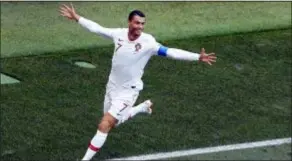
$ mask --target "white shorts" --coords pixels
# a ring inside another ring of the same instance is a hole
[[[108,112],[109,113],[115,118],[119,121],[123,119],[127,114],[128,116],[128,111],[132,108],[136,101],[139,95],[139,90],[130,88],[123,88],[125,87],[117,88],[116,87],[109,85],[107,85],[106,92],[104,100],[104,114]]]

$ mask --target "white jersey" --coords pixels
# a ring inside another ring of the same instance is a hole
[[[109,77],[109,81],[114,84],[119,86],[130,87],[135,87],[139,89],[143,89],[143,83],[142,78],[144,71],[144,69],[149,60],[155,53],[156,48],[154,47],[159,45],[152,36],[143,32],[140,37],[132,42],[128,38],[128,29],[124,29],[118,29],[113,32],[113,41],[115,45],[110,76]]]
[[[96,23],[90,20],[81,17],[78,22],[84,27],[88,29],[88,30],[97,34],[113,40],[115,46],[113,55],[112,60],[112,65],[108,85],[112,85],[117,87],[121,87],[143,89],[143,85],[142,78],[144,71],[144,69],[150,58],[154,55],[166,56],[174,59],[192,61],[199,60],[199,54],[186,51],[180,49],[170,48],[166,48],[157,43],[155,39],[152,35],[146,33],[142,33],[138,39],[131,41],[128,38],[128,28],[107,28],[103,27]]]
[[[155,39],[152,35],[145,33],[141,34],[137,40],[131,41],[128,38],[128,28],[105,28],[92,21],[86,19],[82,17],[78,20],[80,24],[91,31],[103,36],[109,38],[113,40],[115,46],[112,59],[112,64],[111,71],[109,77],[109,84],[119,87],[122,86],[128,88],[132,88],[143,89],[143,83],[142,78],[144,71],[144,69],[150,58],[157,53],[159,47],[159,43],[157,43]]]

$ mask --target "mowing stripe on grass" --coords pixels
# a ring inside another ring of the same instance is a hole
[[[105,27],[113,28],[120,27],[127,27],[127,17],[130,11],[138,8],[146,13],[147,21],[145,28],[145,32],[154,35],[156,39],[162,43],[174,39],[180,39],[192,37],[200,37],[243,32],[260,31],[270,29],[289,28],[291,25],[291,4],[286,2],[183,2],[116,2],[74,2],[75,9],[81,15],[96,22]],[[59,51],[100,46],[112,45],[112,41],[88,32],[79,25],[66,19],[59,14],[58,10],[60,5],[67,2],[1,2],[1,58],[6,57],[12,57],[26,55],[36,55]]]
[[[291,29],[256,33],[229,35],[218,37],[193,38],[168,41],[166,45],[193,51],[199,51],[200,47],[205,47],[209,51],[213,51],[217,54],[219,59],[214,66],[181,61],[169,60],[165,58],[153,57],[147,66],[144,79],[146,85],[137,102],[141,102],[149,97],[155,101],[157,108],[152,117],[138,117],[125,124],[121,127],[113,130],[111,137],[104,146],[102,151],[96,155],[95,160],[103,160],[113,158],[118,158],[163,152],[167,152],[214,146],[248,142],[247,138],[253,141],[267,140],[271,138],[281,138],[290,137],[291,111],[291,47]],[[96,48],[50,53],[44,56],[9,58],[1,59],[1,70],[20,79],[22,83],[18,85],[6,85],[1,88],[1,108],[3,115],[1,123],[3,133],[1,142],[3,150],[1,160],[75,160],[83,156],[88,142],[96,128],[96,121],[102,117],[102,104],[107,80],[111,65],[112,47]],[[73,63],[77,61],[83,61],[92,63],[98,68],[91,70],[76,67]],[[239,71],[233,67],[240,63],[243,70]],[[240,150],[227,152],[240,154]],[[258,42],[266,45],[257,47]],[[274,104],[283,108],[275,108]],[[279,148],[272,148],[274,152]],[[285,159],[283,156],[276,159]],[[285,156],[289,157],[286,151]]]
[[[251,142],[236,144],[227,145],[212,147],[194,149],[177,151],[161,153],[143,155],[128,157],[123,158],[109,159],[112,160],[154,160],[171,158],[188,156],[192,155],[205,154],[210,153],[227,151],[234,150],[263,147],[269,146],[273,146],[292,143],[291,142],[291,138],[283,138],[279,139],[276,139],[263,141]]]

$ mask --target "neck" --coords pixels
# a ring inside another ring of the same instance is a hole
[[[138,35],[128,32],[128,39],[131,41],[133,41],[139,38],[140,35]]]

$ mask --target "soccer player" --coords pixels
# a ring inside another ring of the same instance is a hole
[[[91,32],[112,40],[115,46],[112,59],[112,65],[111,70],[106,87],[106,91],[103,110],[104,114],[100,122],[96,133],[92,139],[86,152],[82,160],[91,160],[94,155],[98,152],[105,142],[110,130],[140,113],[152,114],[152,109],[151,108],[153,104],[150,100],[148,100],[136,106],[134,106],[139,93],[143,88],[143,82],[141,79],[144,72],[144,68],[151,57],[155,55],[179,60],[192,61],[199,61],[207,63],[210,65],[217,60],[214,53],[206,54],[203,48],[199,54],[179,49],[166,47],[158,43],[152,35],[143,32],[145,21],[145,14],[138,10],[131,11],[128,17],[128,28],[106,28],[97,23],[83,17],[77,14],[71,3],[71,6],[63,5],[60,8],[61,15],[75,21]]]

